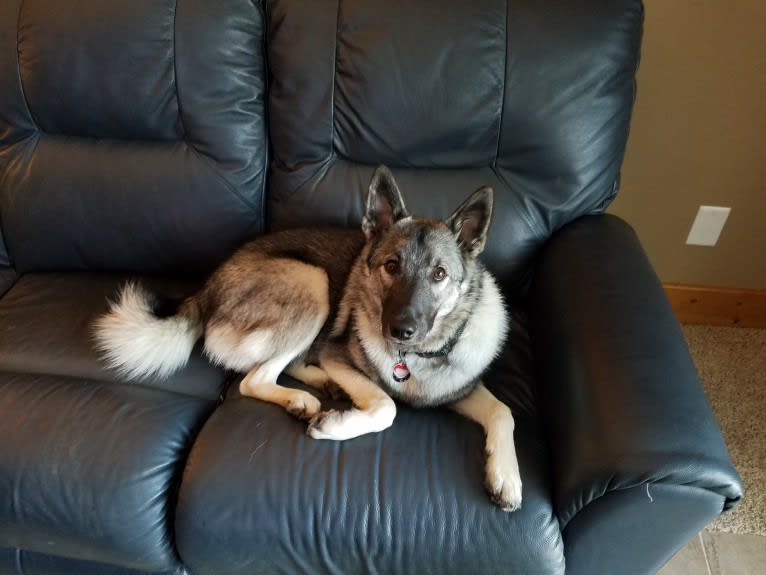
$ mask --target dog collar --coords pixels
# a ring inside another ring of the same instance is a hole
[[[467,318],[458,328],[450,339],[438,350],[431,352],[413,352],[418,356],[424,358],[434,358],[447,356],[453,349],[461,337],[469,319]]]
[[[447,342],[438,350],[431,352],[412,352],[417,356],[423,358],[434,358],[447,356],[453,349],[462,335],[469,319],[467,318],[458,328]],[[398,352],[398,360],[394,365],[392,369],[392,377],[398,384],[408,380],[411,374],[405,358],[407,352],[400,350]]]

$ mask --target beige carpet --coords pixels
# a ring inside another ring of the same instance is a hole
[[[702,382],[706,394],[716,416],[731,454],[732,459],[745,484],[746,496],[736,508],[717,519],[707,528],[712,531],[766,535],[766,330],[738,328],[685,325],[683,329]]]

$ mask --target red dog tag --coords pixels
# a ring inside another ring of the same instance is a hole
[[[403,382],[409,379],[410,375],[410,372],[406,363],[402,360],[394,365],[393,370],[393,379],[397,382]]]

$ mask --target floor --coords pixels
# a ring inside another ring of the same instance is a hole
[[[763,374],[766,370],[766,330],[701,326],[683,326],[686,337],[707,395],[721,426],[733,459],[745,483],[746,491],[745,502],[715,524],[737,530],[740,534],[705,530],[698,535],[659,571],[658,575],[766,575],[766,536],[746,533],[763,533],[764,507],[766,500],[764,474],[766,452],[763,448],[753,449],[753,446],[763,446],[766,441],[766,426],[763,422],[763,411],[766,406],[766,391],[763,384]]]
[[[734,509],[717,519],[707,527],[709,531],[760,534],[766,537],[766,416],[766,378],[766,329],[758,329],[684,325],[683,329],[704,389],[727,444],[731,458],[743,481],[745,488],[745,497]]]
[[[698,535],[659,571],[657,575],[766,575],[766,537],[758,535],[737,534],[703,531]]]

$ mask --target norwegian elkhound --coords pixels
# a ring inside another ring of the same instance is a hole
[[[97,320],[95,331],[96,344],[106,362],[129,378],[165,377],[185,364],[196,341],[204,335],[204,350],[211,360],[231,370],[246,373],[240,384],[241,394],[278,404],[294,415],[309,420],[308,433],[313,438],[342,440],[389,428],[396,414],[395,399],[420,407],[444,404],[482,425],[486,433],[486,486],[494,503],[512,512],[521,505],[521,483],[513,438],[514,423],[510,410],[484,387],[480,377],[503,345],[508,323],[503,300],[494,279],[476,258],[484,248],[492,213],[492,188],[482,187],[465,200],[445,222],[409,215],[391,171],[380,165],[371,179],[361,230],[323,229],[290,230],[263,236],[244,245],[219,267],[198,293],[183,301],[174,316],[160,317],[154,311],[155,298],[136,283],[126,285],[108,313]],[[322,411],[321,402],[309,392],[276,384],[282,371],[317,389],[344,392],[352,402],[351,409]]]

